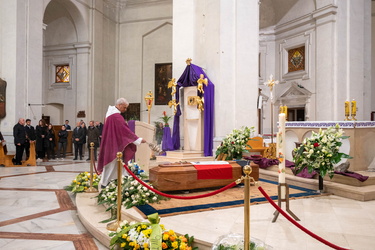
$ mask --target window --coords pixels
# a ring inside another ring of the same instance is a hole
[[[58,83],[69,83],[70,81],[70,69],[69,65],[56,65],[55,78],[56,79],[55,82]]]

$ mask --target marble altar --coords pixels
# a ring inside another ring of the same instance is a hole
[[[312,131],[318,132],[321,127],[323,129],[331,126],[335,126],[337,122],[344,131],[346,136],[350,136],[349,139],[343,141],[341,152],[346,153],[353,157],[353,159],[349,159],[350,165],[349,171],[359,171],[368,170],[369,167],[375,156],[375,121],[317,121],[313,122],[305,121],[303,122],[286,122],[286,159],[292,161],[293,159],[291,152],[295,147],[295,142],[302,142],[305,137],[310,137]]]

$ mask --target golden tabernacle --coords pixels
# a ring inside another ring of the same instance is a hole
[[[227,172],[223,172],[224,175],[221,176],[217,173],[221,172],[222,165],[211,164],[203,165],[201,164],[205,162],[200,162],[200,165],[196,165],[192,162],[176,163],[166,163],[150,169],[149,174],[149,181],[155,188],[161,191],[166,191],[189,190],[204,188],[225,186],[242,177],[242,167],[234,161],[228,161],[226,165],[230,165],[228,170],[226,169]],[[257,181],[259,178],[259,166],[251,162],[252,172],[250,176]],[[211,172],[213,177],[204,174],[206,169]],[[201,167],[198,170],[197,167]]]

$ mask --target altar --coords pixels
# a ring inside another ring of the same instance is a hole
[[[306,121],[304,122],[286,122],[286,159],[292,161],[293,161],[292,152],[296,145],[298,143],[302,142],[306,137],[310,137],[313,131],[318,132],[320,128],[324,129],[338,124],[344,131],[344,135],[350,137],[342,141],[343,143],[340,152],[346,153],[353,157],[353,159],[347,159],[350,163],[349,171],[363,171],[368,169],[375,157],[375,122],[371,121],[322,121],[310,122]]]

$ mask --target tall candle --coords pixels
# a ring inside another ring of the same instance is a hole
[[[353,99],[351,102],[351,114],[352,116],[356,116],[356,101]]]
[[[277,136],[277,154],[279,162],[279,175],[278,180],[280,185],[281,184],[285,183],[285,113],[281,113],[280,115],[279,113],[279,130]],[[285,186],[281,186],[281,199],[285,199]]]
[[[350,109],[349,105],[350,105],[349,101],[345,101],[345,115],[347,118],[350,114]]]

